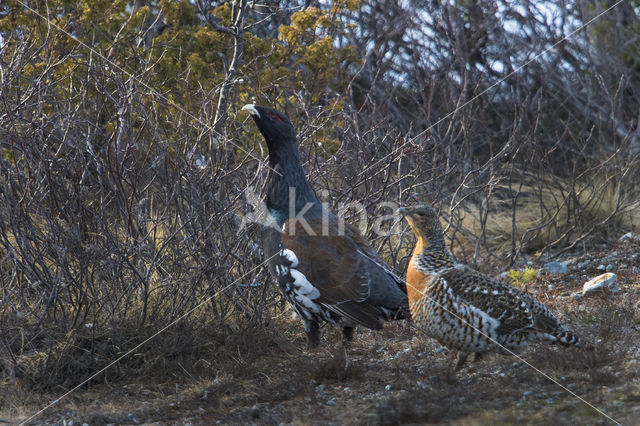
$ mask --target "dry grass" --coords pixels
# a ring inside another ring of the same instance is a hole
[[[589,239],[601,241],[611,239],[633,230],[640,224],[640,193],[632,181],[626,180],[619,182],[599,175],[593,177],[586,183],[573,183],[569,180],[549,177],[533,179],[527,178],[520,182],[514,181],[507,185],[497,185],[492,188],[492,194],[487,203],[464,203],[452,220],[453,229],[457,230],[452,246],[464,252],[473,253],[478,243],[482,249],[501,257],[512,254],[515,249],[518,253],[540,253],[550,249],[568,249]]]
[[[63,401],[44,417],[52,423],[65,420],[120,423],[135,418],[137,422],[250,423],[282,423],[401,424],[408,423],[481,425],[534,423],[590,424],[602,420],[600,413],[585,406],[561,388],[542,377],[517,358],[492,355],[463,369],[451,380],[452,353],[437,352],[438,344],[415,333],[403,323],[391,324],[379,333],[359,329],[354,343],[345,351],[338,331],[325,329],[324,345],[316,351],[306,352],[281,341],[285,333],[293,337],[296,345],[304,346],[304,334],[298,321],[283,317],[275,325],[277,332],[260,330],[239,331],[221,346],[209,352],[195,366],[206,371],[191,377],[183,372],[182,380],[171,379],[142,381],[137,377],[121,379],[119,385],[97,384]],[[630,332],[626,310],[621,317],[611,316],[602,323],[591,321],[611,306],[601,299],[586,301],[582,316],[573,316],[573,307],[560,303],[554,308],[562,314],[571,313],[572,321],[587,338],[596,340],[613,329],[618,329],[619,338],[610,339],[595,350],[595,355],[582,355],[577,351],[560,347],[539,347],[523,354],[525,359],[619,421],[628,422],[634,415],[632,402],[640,392],[634,373],[634,362],[638,362],[638,354],[627,350],[638,343],[638,337]],[[14,411],[14,415],[30,412],[23,407]]]
[[[152,328],[140,329],[135,322],[113,324],[119,332],[119,340],[114,340],[114,333],[106,332],[99,333],[87,328],[74,330],[46,353],[23,353],[12,363],[5,357],[3,365],[4,378],[0,399],[1,405],[12,411],[21,412],[20,407],[27,402],[23,395],[35,395],[58,394],[81,384],[80,391],[97,387],[129,382],[130,378],[135,377],[135,382],[148,386],[157,386],[164,383],[180,386],[202,380],[212,380],[222,371],[241,378],[253,361],[275,351],[285,354],[293,348],[287,338],[276,328],[248,321],[238,322],[233,325],[210,320],[193,326],[207,316],[200,314],[179,322],[156,336]],[[138,345],[138,348],[113,365],[108,365]],[[96,373],[94,379],[86,380]],[[140,345],[149,338],[149,343]]]

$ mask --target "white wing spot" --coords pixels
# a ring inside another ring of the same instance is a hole
[[[291,267],[294,268],[298,266],[299,265],[299,261],[297,257],[293,251],[288,249],[285,249],[281,250],[280,255],[284,257],[291,262]]]
[[[310,299],[315,299],[320,297],[320,293],[318,289],[313,286],[300,271],[291,268],[290,273],[294,281],[294,285],[296,289],[295,292]]]

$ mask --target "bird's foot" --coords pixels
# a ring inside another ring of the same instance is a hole
[[[314,321],[305,320],[304,323],[307,336],[308,340],[308,344],[307,349],[312,350],[316,349],[320,344],[320,328],[318,322]]]
[[[457,361],[455,366],[455,370],[456,372],[460,370],[463,366],[466,360],[470,353],[462,351],[458,351],[457,357]],[[475,354],[474,356],[474,361],[475,359]]]

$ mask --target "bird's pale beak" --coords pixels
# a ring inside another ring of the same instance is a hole
[[[247,104],[241,108],[241,110],[245,110],[249,112],[252,116],[256,116],[259,118],[261,118],[259,113],[254,104]]]

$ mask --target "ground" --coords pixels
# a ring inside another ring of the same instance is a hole
[[[272,326],[277,328],[267,340],[259,338],[238,347],[237,356],[225,351],[225,361],[201,359],[202,371],[215,372],[200,377],[189,372],[176,381],[136,377],[77,390],[29,422],[35,424],[273,424],[460,424],[464,425],[505,424],[640,424],[640,266],[639,245],[629,242],[606,245],[595,255],[566,255],[556,260],[569,261],[569,270],[563,274],[552,275],[541,273],[532,281],[525,284],[527,290],[550,307],[576,332],[593,346],[589,351],[546,345],[533,346],[519,357],[489,355],[457,372],[452,371],[455,354],[422,335],[404,320],[388,325],[380,332],[358,329],[354,343],[344,349],[338,331],[325,326],[323,347],[307,351],[300,321],[288,316],[274,320]],[[10,408],[0,409],[0,419],[22,422],[48,402],[62,395],[65,390],[61,390],[13,401]],[[600,274],[599,265],[609,266],[619,277],[620,291],[579,298],[573,296],[587,279]],[[532,265],[541,271],[544,260]],[[252,343],[261,347],[250,355]]]

